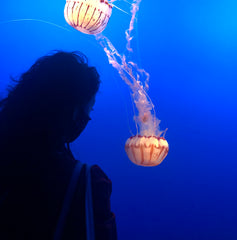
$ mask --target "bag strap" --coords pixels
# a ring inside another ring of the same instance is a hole
[[[86,221],[86,225],[87,239],[90,240],[94,240],[95,238],[94,222],[93,207],[92,193],[91,176],[91,167],[87,165],[86,166],[86,187],[85,204]]]
[[[57,224],[56,229],[54,236],[54,240],[60,240],[62,237],[62,235],[68,212],[69,212],[70,207],[74,194],[75,193],[78,180],[83,165],[79,160],[76,164],[74,171],[72,175],[68,189],[64,200],[62,210]],[[95,240],[94,220],[93,209],[92,191],[91,178],[91,167],[88,165],[86,165],[86,184],[85,203],[86,225],[87,240]]]
[[[61,239],[67,215],[69,211],[72,200],[75,192],[78,180],[83,164],[79,161],[78,161],[73,172],[66,194],[63,204],[63,205],[59,218],[54,236],[54,240],[59,240]]]

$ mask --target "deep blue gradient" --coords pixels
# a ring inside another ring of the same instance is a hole
[[[128,159],[124,150],[124,143],[130,135],[130,129],[134,132],[132,105],[127,86],[108,62],[107,58],[93,36],[83,34],[73,29],[65,22],[63,12],[65,0],[12,0],[2,2],[0,21],[4,21],[27,18],[39,19],[52,22],[68,29],[68,31],[43,23],[33,21],[4,23],[0,23],[0,77],[1,81],[0,90],[1,96],[5,96],[5,91],[10,75],[16,77],[30,67],[37,58],[55,49],[68,50],[80,50],[88,56],[91,64],[96,66],[101,76],[102,86],[98,95],[91,121],[86,130],[72,146],[75,156],[82,161],[100,165],[113,181],[112,208],[117,217],[118,237],[122,240],[134,239],[139,240],[237,240],[237,235],[237,64],[237,1],[204,0],[194,1],[186,0],[176,1],[172,0],[162,1],[158,0],[142,1],[136,28],[135,61],[151,74],[149,94],[156,107],[158,118],[162,120],[161,129],[169,128],[166,137],[170,146],[170,153],[160,166],[152,168],[144,168],[133,165]],[[125,50],[124,32],[128,25],[129,16],[115,9],[105,32],[121,53]],[[117,5],[129,12],[129,6],[118,1]]]

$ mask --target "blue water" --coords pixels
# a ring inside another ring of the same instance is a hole
[[[55,49],[68,50],[80,50],[88,56],[90,64],[96,66],[101,76],[102,84],[92,115],[93,120],[78,140],[73,144],[72,149],[76,157],[82,161],[100,165],[113,182],[112,209],[116,213],[119,239],[152,240],[237,240],[237,126],[237,28],[236,1],[203,0],[197,1],[184,0],[180,1],[169,0],[165,1],[142,1],[137,25],[135,60],[151,74],[149,94],[155,105],[162,129],[169,128],[166,137],[170,146],[169,155],[159,167],[145,168],[133,165],[128,159],[124,150],[124,143],[130,135],[130,127],[135,133],[132,118],[132,106],[127,87],[116,72],[108,62],[103,50],[93,37],[78,32],[66,24],[63,14],[65,0],[21,0],[23,1],[12,0],[1,3],[1,12],[0,21],[27,18],[42,19],[66,27],[69,32],[41,22],[19,22],[0,24],[0,77],[1,81],[0,92],[1,96],[5,96],[5,91],[10,75],[16,77],[29,68],[37,58]],[[110,22],[104,32],[121,52],[125,51],[124,31],[127,27],[129,16],[114,9]],[[129,7],[118,2],[124,8]]]

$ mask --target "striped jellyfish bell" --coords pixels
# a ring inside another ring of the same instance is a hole
[[[126,142],[125,146],[125,150],[128,156],[128,157],[134,164],[142,166],[150,166],[150,167],[159,165],[164,159],[167,155],[169,150],[169,146],[167,141],[162,137],[150,136],[149,137],[137,135],[136,136],[130,137]]]
[[[105,28],[107,25],[111,15],[112,11],[112,7],[107,0],[67,0],[66,3],[64,10],[64,15],[66,20],[68,24],[79,31],[83,32],[83,33],[95,35],[102,32]]]

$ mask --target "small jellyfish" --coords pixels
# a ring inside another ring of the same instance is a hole
[[[66,3],[64,10],[64,15],[66,20],[68,24],[79,31],[84,33],[89,34],[95,35],[102,32],[105,28],[107,25],[109,20],[112,13],[112,5],[110,5],[108,1],[104,0],[67,0]]]

